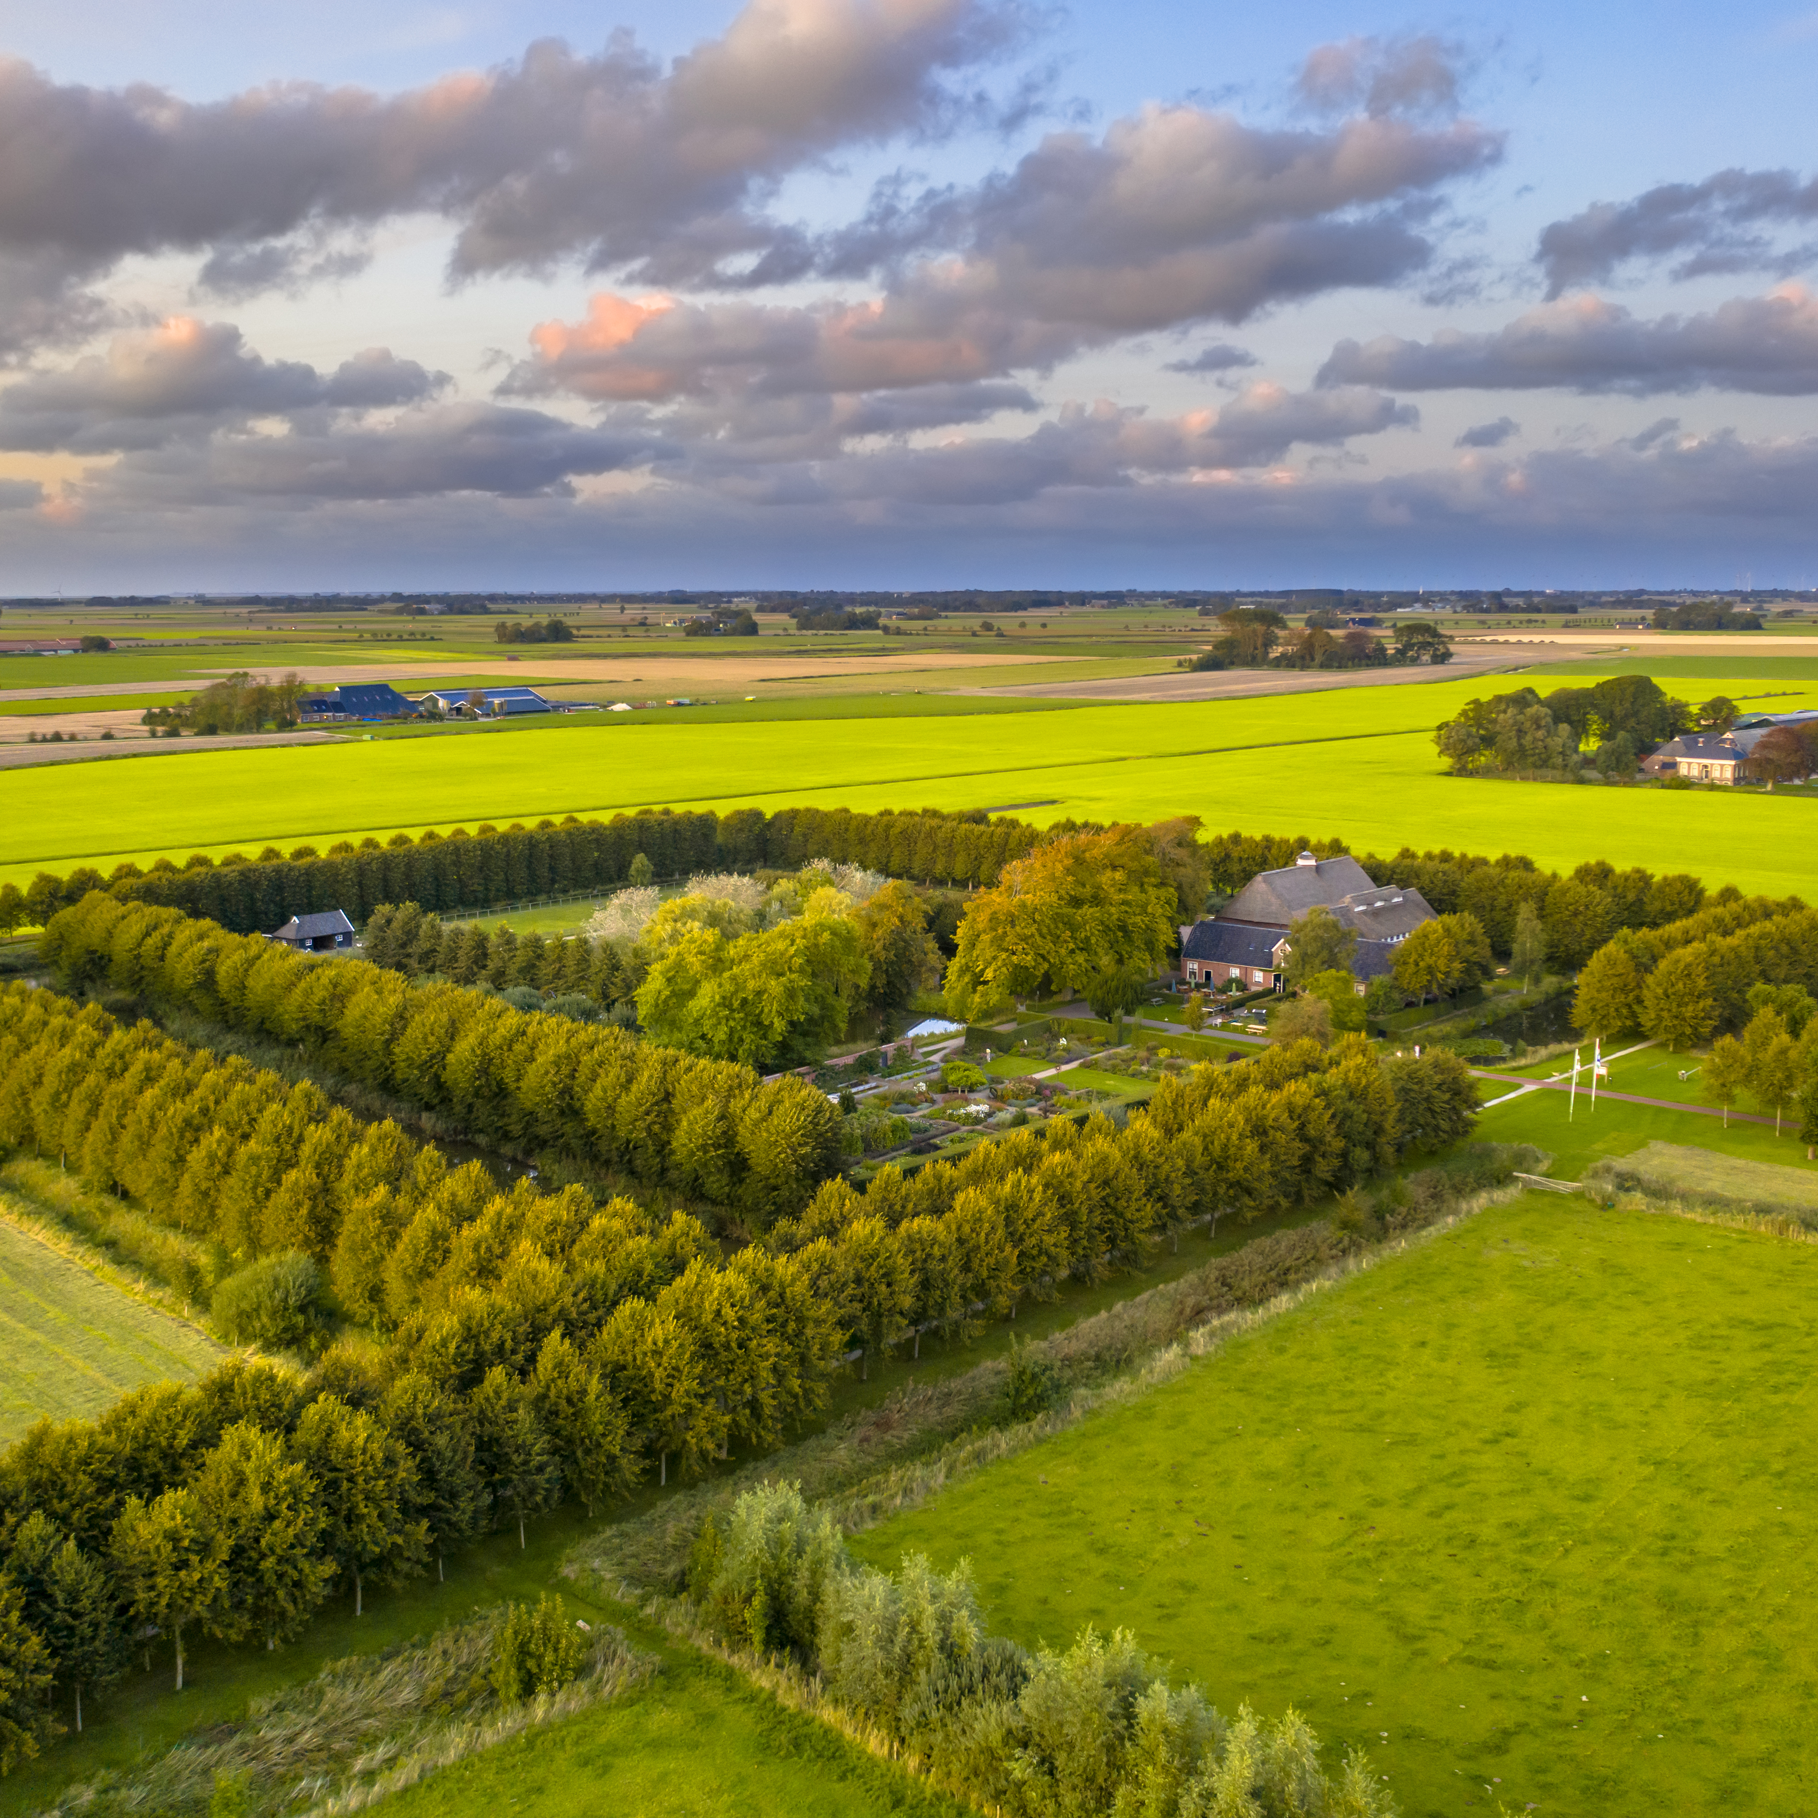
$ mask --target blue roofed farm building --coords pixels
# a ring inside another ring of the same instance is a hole
[[[298,716],[302,723],[323,723],[371,721],[409,717],[417,711],[416,704],[386,683],[371,684],[343,684],[328,692],[300,697],[298,701]]]
[[[566,710],[563,705],[549,700],[533,688],[526,686],[508,686],[499,688],[435,689],[422,696],[422,706],[453,717],[508,717],[517,715],[549,713]]]
[[[1436,916],[1418,889],[1375,885],[1355,859],[1345,856],[1322,860],[1304,851],[1293,866],[1258,874],[1214,916],[1181,928],[1182,969],[1189,987],[1255,990],[1283,988],[1293,921],[1320,906],[1357,935],[1351,967],[1359,989],[1370,979],[1392,969],[1396,949],[1416,927]]]
[[[320,952],[352,949],[355,943],[355,929],[348,917],[339,909],[297,916],[266,938],[301,952]]]

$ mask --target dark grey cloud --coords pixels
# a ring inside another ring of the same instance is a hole
[[[0,511],[12,511],[32,508],[42,503],[45,495],[42,485],[35,481],[10,479],[0,479]]]
[[[1548,225],[1541,233],[1536,258],[1547,278],[1549,299],[1570,288],[1607,281],[1623,266],[1640,261],[1677,260],[1671,275],[1683,279],[1714,273],[1765,271],[1785,275],[1811,264],[1818,251],[1810,242],[1789,248],[1768,229],[1811,228],[1818,223],[1818,180],[1803,182],[1792,171],[1753,171],[1731,168],[1696,183],[1662,184],[1624,203],[1596,203],[1575,216]]]
[[[1520,425],[1509,416],[1502,416],[1491,422],[1467,428],[1456,440],[1454,446],[1463,448],[1482,449],[1496,448],[1520,433]]]
[[[382,349],[368,350],[327,375],[304,363],[268,360],[246,348],[238,328],[176,316],[154,330],[119,336],[104,355],[87,356],[64,370],[31,373],[0,391],[0,449],[89,453],[156,448],[263,417],[318,411],[362,411],[421,402],[448,386],[449,378]]]
[[[1386,335],[1367,343],[1340,341],[1318,373],[1318,384],[1368,384],[1405,390],[1566,388],[1582,393],[1660,394],[1712,388],[1767,395],[1794,396],[1818,394],[1818,298],[1790,283],[1762,297],[1731,299],[1709,313],[1644,320],[1618,305],[1587,295],[1541,305],[1493,334],[1442,331],[1424,343]]]
[[[1255,367],[1259,362],[1246,350],[1227,343],[1212,343],[1192,357],[1168,363],[1165,370],[1186,374],[1215,374],[1238,369]]]
[[[462,494],[485,495],[498,500],[573,496],[575,478],[646,466],[665,452],[654,437],[580,427],[541,412],[484,403],[413,406],[385,423],[351,423],[305,417],[282,433],[217,433],[201,440],[130,452],[90,477],[76,494],[85,512],[156,511],[185,512],[225,506],[293,509],[327,503],[367,505]]]

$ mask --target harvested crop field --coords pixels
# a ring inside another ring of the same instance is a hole
[[[11,1443],[38,1417],[96,1416],[127,1390],[158,1380],[190,1381],[207,1372],[225,1353],[207,1334],[131,1297],[0,1215],[0,1445]]]

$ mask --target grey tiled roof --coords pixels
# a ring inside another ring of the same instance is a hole
[[[1308,865],[1297,865],[1260,873],[1220,912],[1223,919],[1284,926],[1316,905],[1335,909],[1353,894],[1373,892],[1373,883],[1354,858],[1343,856]]]
[[[353,925],[343,912],[338,910],[295,916],[270,938],[288,940],[320,938],[337,934],[350,934],[354,932]]]
[[[1249,968],[1269,969],[1274,966],[1273,950],[1285,937],[1282,929],[1251,926],[1211,919],[1200,921],[1190,929],[1182,945],[1182,959],[1221,963]]]

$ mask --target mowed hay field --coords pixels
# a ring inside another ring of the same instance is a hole
[[[1299,1707],[1327,1743],[1363,1743],[1412,1818],[1479,1808],[1598,1818],[1617,1813],[1784,1814],[1808,1810],[1818,1755],[1808,1716],[1818,1689],[1818,1635],[1810,1621],[1818,1455],[1811,1296],[1818,1287],[1818,1248],[1666,1217],[1606,1213],[1578,1200],[1534,1195],[1480,1214],[1306,1301],[1152,1388],[859,1537],[856,1549],[880,1566],[920,1549],[944,1567],[970,1556],[991,1625],[1028,1643],[1065,1644],[1084,1624],[1126,1628],[1229,1712],[1246,1696],[1264,1713]]]
[[[226,1353],[201,1331],[132,1298],[0,1216],[0,1447],[12,1443],[38,1418],[96,1417],[126,1391],[156,1380],[191,1381],[211,1368]]]
[[[412,738],[139,757],[23,770],[7,775],[8,814],[0,821],[0,879],[24,883],[38,870],[260,848],[375,834],[668,806],[822,805],[1012,809],[1034,821],[1200,815],[1209,826],[1342,836],[1357,850],[1444,846],[1473,851],[1522,851],[1548,866],[1601,858],[1777,894],[1810,889],[1818,877],[1815,801],[1799,790],[1769,796],[1610,790],[1459,780],[1440,775],[1430,728],[1473,697],[1514,677],[1193,703],[1087,707],[924,720],[868,711],[848,720],[705,723],[620,716],[479,737]]]

